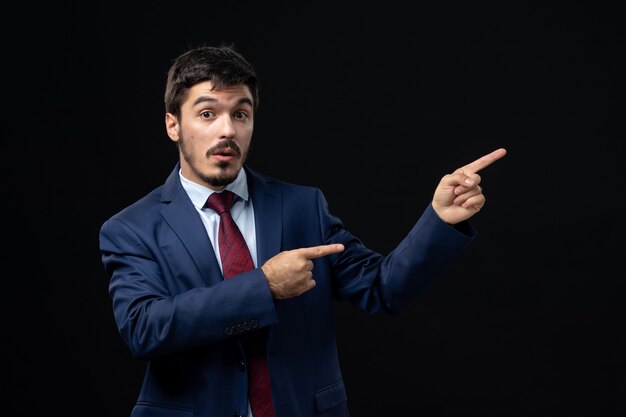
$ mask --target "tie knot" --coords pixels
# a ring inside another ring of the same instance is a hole
[[[212,209],[217,212],[220,216],[222,213],[230,211],[234,198],[235,194],[227,190],[225,190],[221,192],[215,192],[210,195],[206,202],[205,206]]]

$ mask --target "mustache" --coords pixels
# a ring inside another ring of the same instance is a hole
[[[234,141],[230,139],[226,139],[214,146],[208,149],[206,154],[207,158],[211,155],[223,149],[225,149],[230,148],[234,150],[238,156],[241,156],[241,150],[238,144]]]

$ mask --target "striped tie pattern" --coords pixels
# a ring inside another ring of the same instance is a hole
[[[235,195],[227,190],[212,193],[206,203],[206,207],[213,209],[220,217],[220,222],[218,232],[218,242],[224,279],[231,277],[254,268],[253,261],[244,238],[232,217],[230,211]],[[266,333],[263,329],[244,335],[243,341],[248,361],[248,394],[253,417],[275,417],[272,400],[268,366],[265,348]]]

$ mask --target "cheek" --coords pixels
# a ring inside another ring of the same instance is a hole
[[[204,148],[208,147],[203,143],[202,137],[204,136],[197,134],[199,133],[191,129],[187,129],[182,132],[183,134],[179,136],[179,144],[184,153],[189,157],[198,154],[202,154],[207,150]]]
[[[247,155],[250,147],[250,140],[240,141],[239,144],[240,148],[243,155]]]
[[[185,129],[184,134],[189,149],[200,149],[207,146],[211,139],[211,133],[210,129],[206,128],[202,129],[195,128],[192,126]]]
[[[243,151],[245,148],[246,152],[247,150],[250,146],[252,134],[252,130],[249,130],[240,135],[238,140],[239,144]]]
[[[240,145],[244,148],[249,148],[251,140],[249,139],[251,138],[247,138],[240,141]]]

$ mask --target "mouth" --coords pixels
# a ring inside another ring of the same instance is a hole
[[[213,157],[220,161],[230,161],[234,159],[239,157],[239,153],[233,149],[229,148],[225,148],[227,149],[221,149],[218,151],[211,154]]]
[[[228,162],[240,157],[240,153],[238,149],[228,146],[224,146],[217,149],[210,153],[210,156],[216,159],[221,162]]]

